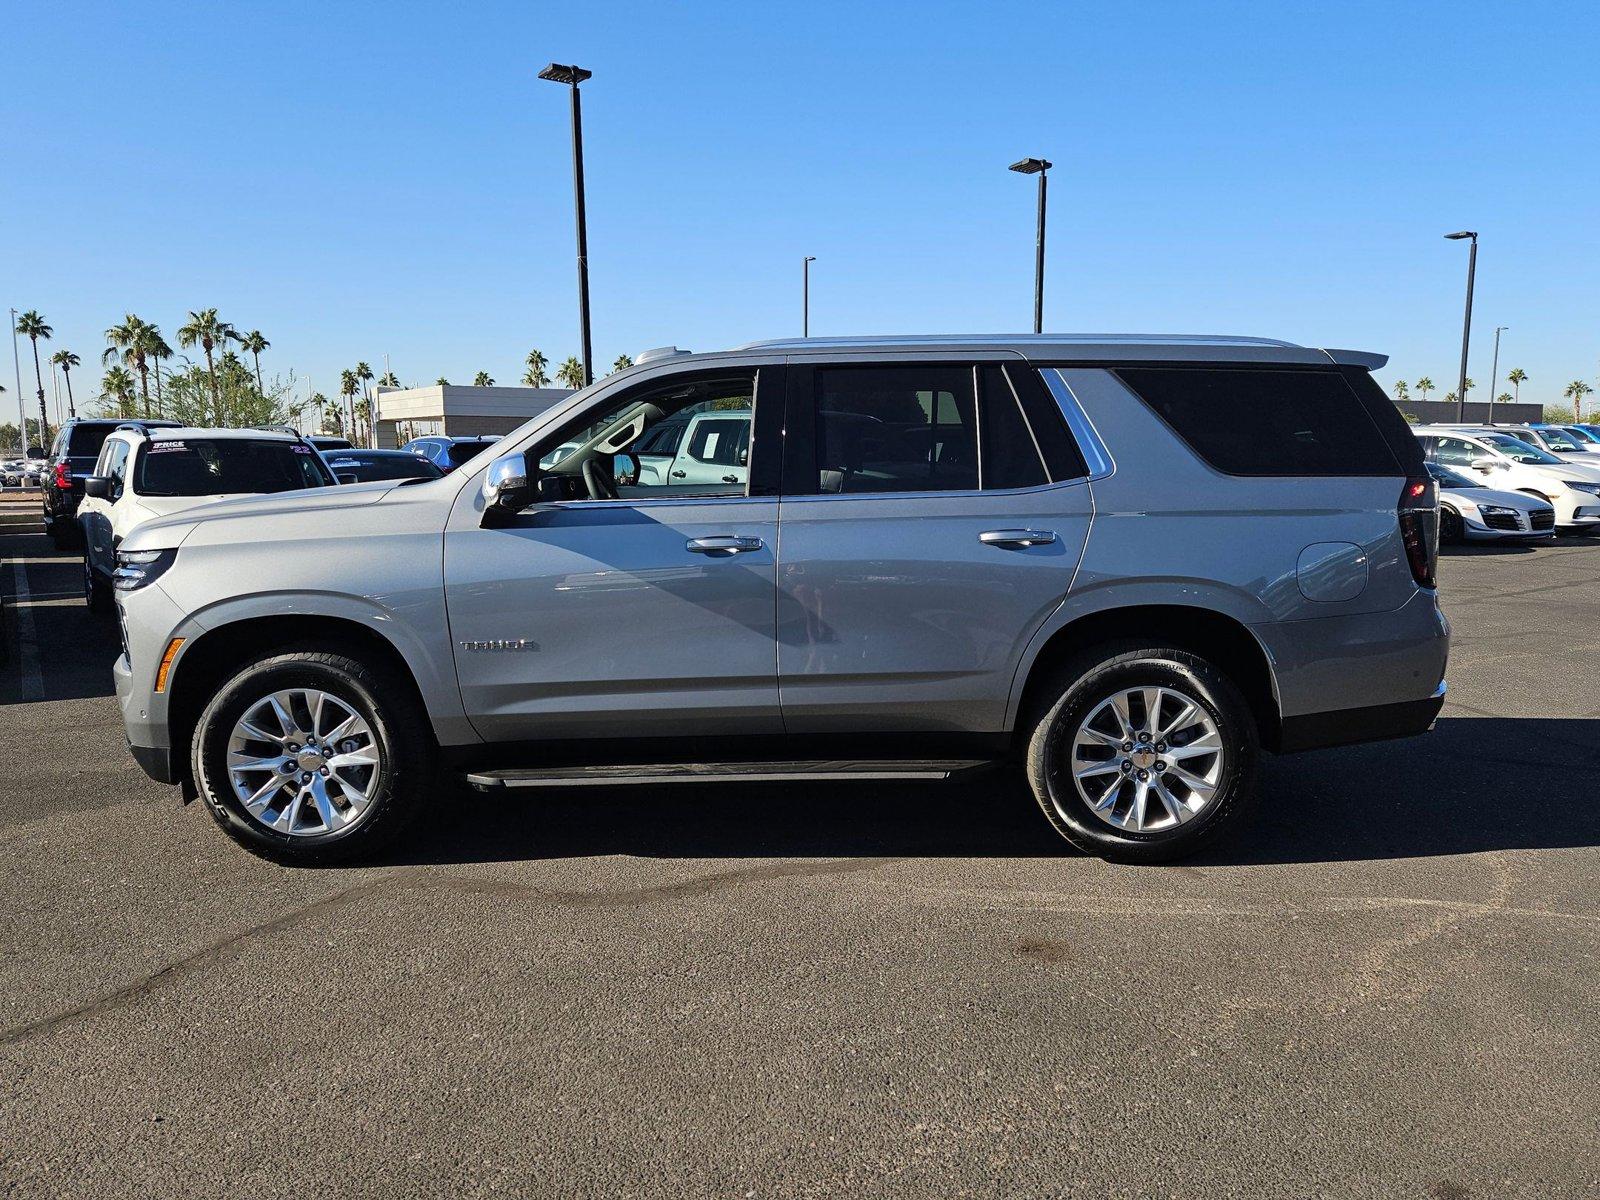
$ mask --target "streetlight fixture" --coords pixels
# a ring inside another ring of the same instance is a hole
[[[1444,235],[1449,240],[1471,239],[1468,268],[1461,357],[1457,396],[1457,422],[1465,421],[1464,412],[1468,356],[1473,299],[1476,254],[1478,246],[1478,233],[1474,231],[1459,231]]]
[[[1044,276],[1047,186],[1047,172],[1054,164],[1041,158],[1030,157],[1011,164],[1009,170],[1026,175],[1035,173],[1038,177],[1036,250],[1033,333],[1042,333],[1043,285]]]
[[[584,387],[593,383],[592,347],[589,302],[585,198],[581,119],[580,84],[592,77],[592,72],[574,65],[551,63],[538,73],[539,79],[570,85],[574,188],[575,202],[581,349]]]
[[[803,261],[803,337],[809,337],[809,264],[816,260],[815,256],[804,256]]]
[[[1496,327],[1494,334],[1494,348],[1490,380],[1488,418],[1488,422],[1491,426],[1495,423],[1493,409],[1495,401],[1495,391],[1497,387],[1498,353],[1501,333],[1510,327]]]

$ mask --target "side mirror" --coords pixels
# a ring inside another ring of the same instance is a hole
[[[639,465],[638,461],[632,454],[620,453],[613,456],[613,473],[616,483],[620,485],[632,486],[638,483]]]
[[[355,484],[359,482],[359,478],[355,473],[345,472],[340,473],[336,473],[336,479],[339,484]]]
[[[111,499],[112,485],[113,481],[109,477],[97,476],[90,476],[85,479],[85,496],[93,498],[107,500]]]
[[[1472,460],[1470,466],[1476,471],[1487,474],[1498,468],[1500,464],[1496,459],[1488,457],[1483,457]]]
[[[518,453],[496,458],[487,469],[482,487],[484,505],[483,524],[488,525],[501,524],[535,501],[537,480],[536,469],[531,473],[526,454]]]

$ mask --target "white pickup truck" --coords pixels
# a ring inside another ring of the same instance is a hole
[[[747,409],[701,411],[680,422],[664,421],[631,451],[638,462],[637,484],[667,486],[728,484],[742,488],[747,483],[752,411]]]

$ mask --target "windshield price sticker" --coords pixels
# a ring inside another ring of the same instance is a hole
[[[152,454],[176,451],[185,451],[189,449],[183,441],[167,441],[150,445],[148,452]]]

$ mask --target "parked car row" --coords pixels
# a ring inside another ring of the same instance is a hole
[[[1157,862],[1190,853],[1237,820],[1253,793],[1258,755],[1424,732],[1442,707],[1449,634],[1434,586],[1439,502],[1422,446],[1370,375],[1383,356],[1250,339],[1034,337],[786,340],[709,355],[656,351],[531,420],[497,446],[419,439],[400,452],[316,451],[289,433],[131,428],[110,434],[85,489],[85,526],[103,520],[124,644],[113,673],[132,755],[153,779],[190,786],[225,831],[255,852],[298,863],[369,854],[438,799],[434,767],[455,768],[481,789],[763,780],[936,779],[995,760],[1024,768],[1044,816],[1072,844],[1112,858]],[[187,496],[197,505],[140,519],[117,545],[115,504],[156,505]],[[340,488],[334,480],[387,472],[406,476]]]
[[[12,459],[0,462],[0,486],[10,487],[37,486],[41,481],[48,466],[44,459]]]
[[[1508,426],[1438,424],[1414,427],[1432,476],[1440,485],[1441,538],[1448,541],[1536,541],[1600,530],[1600,436],[1585,428],[1548,425]]]

